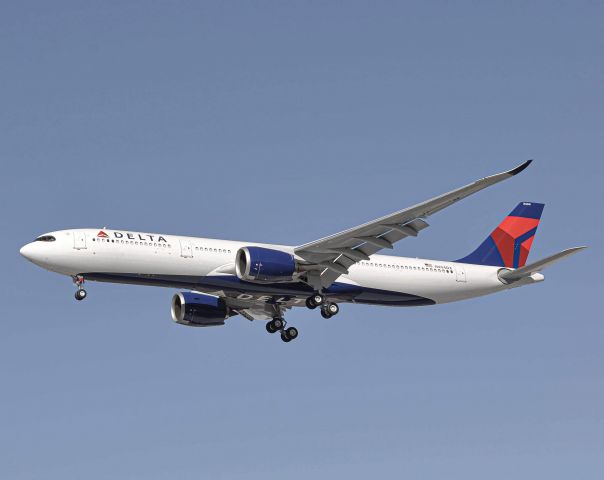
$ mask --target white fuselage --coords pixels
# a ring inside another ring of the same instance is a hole
[[[143,284],[190,289],[210,293],[221,291],[227,296],[258,299],[286,295],[291,305],[304,305],[303,299],[309,294],[306,288],[294,288],[284,283],[259,284],[237,281],[234,264],[237,251],[244,246],[260,246],[293,253],[293,247],[287,246],[158,234],[152,234],[104,229],[74,229],[48,233],[54,241],[34,241],[21,248],[21,254],[39,266],[58,273],[71,276],[82,275],[85,279],[120,283]],[[499,267],[483,266],[453,262],[380,255],[371,255],[370,260],[350,266],[349,274],[340,276],[337,281],[340,290],[353,292],[339,301],[405,306],[399,295],[428,299],[430,303],[445,303],[484,295],[511,288],[498,280]]]

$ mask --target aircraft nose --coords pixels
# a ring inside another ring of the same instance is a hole
[[[20,250],[20,254],[27,259],[30,260],[32,259],[32,251],[33,249],[31,243],[24,245]]]

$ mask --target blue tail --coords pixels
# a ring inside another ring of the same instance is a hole
[[[486,239],[474,252],[456,262],[484,265],[498,266],[512,268],[518,268],[525,265],[544,207],[543,203],[521,202]]]

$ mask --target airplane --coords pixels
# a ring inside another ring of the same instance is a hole
[[[76,286],[75,299],[86,299],[85,281],[170,287],[185,290],[173,295],[170,314],[176,323],[196,327],[220,326],[232,316],[240,315],[249,320],[264,320],[269,333],[279,332],[282,340],[287,343],[298,337],[298,330],[285,321],[285,312],[294,307],[318,308],[324,319],[338,315],[340,303],[398,306],[420,306],[446,303],[473,298],[543,281],[542,269],[587,247],[570,248],[530,264],[526,263],[544,207],[543,203],[521,202],[473,252],[455,261],[435,260],[382,255],[376,253],[408,237],[415,237],[428,226],[426,218],[468,196],[520,173],[533,161],[529,160],[513,169],[484,178],[426,201],[338,233],[298,246],[269,244],[135,232],[124,230],[82,228],[49,232],[20,248],[21,255],[38,266],[57,273],[70,276]]]

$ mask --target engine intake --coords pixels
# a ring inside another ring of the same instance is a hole
[[[235,263],[237,276],[242,280],[254,282],[291,282],[296,271],[296,263],[293,255],[289,253],[278,250],[249,246],[251,247],[243,247],[238,250]]]
[[[172,297],[171,310],[172,319],[177,323],[189,326],[197,326],[202,327],[223,325],[226,318],[232,315],[230,310],[226,305],[223,299],[209,295],[190,292],[179,292]]]

